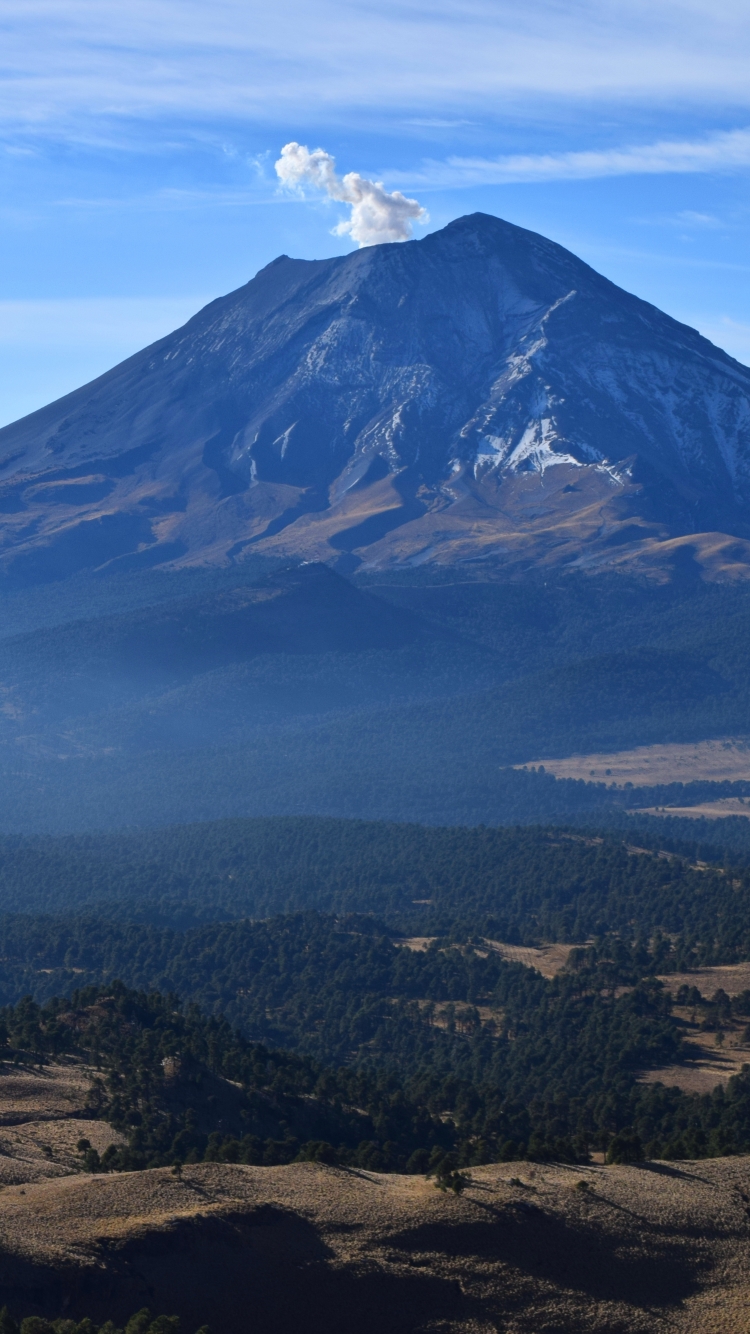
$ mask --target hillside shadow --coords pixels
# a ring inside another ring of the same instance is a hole
[[[391,1247],[409,1253],[440,1250],[445,1255],[482,1262],[493,1261],[511,1265],[527,1276],[572,1290],[598,1301],[624,1302],[642,1307],[674,1306],[697,1290],[702,1265],[698,1251],[688,1244],[669,1244],[638,1226],[613,1233],[592,1222],[575,1225],[528,1202],[509,1209],[497,1209],[483,1202],[472,1201],[488,1215],[487,1220],[450,1227],[444,1224],[426,1224],[389,1238]]]
[[[206,1324],[224,1334],[272,1334],[377,1334],[410,1334],[428,1322],[465,1316],[467,1303],[457,1282],[431,1273],[398,1274],[369,1264],[342,1267],[313,1224],[300,1215],[267,1204],[250,1215],[192,1220],[120,1245],[116,1243],[96,1247],[97,1263],[64,1270],[15,1263],[16,1257],[0,1256],[0,1301],[19,1313],[80,1318],[88,1315],[97,1323],[110,1318],[122,1326],[132,1313],[148,1305],[154,1313],[177,1313],[187,1331]]]

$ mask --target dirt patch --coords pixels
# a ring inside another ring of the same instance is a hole
[[[734,737],[696,743],[656,745],[624,751],[571,756],[561,759],[546,759],[531,761],[516,768],[542,767],[559,778],[571,778],[622,786],[629,782],[638,787],[674,782],[750,780],[750,738]]]
[[[535,969],[547,978],[552,978],[565,968],[571,951],[575,946],[567,944],[555,943],[538,947],[512,945],[484,938],[483,944],[486,948],[476,947],[476,953],[485,958],[491,952],[497,953],[509,961],[518,962]],[[426,951],[436,938],[432,937],[397,938],[393,942],[396,946],[416,951]]]
[[[478,1022],[480,1026],[492,1032],[496,1031],[503,1018],[503,1011],[488,1004],[471,1004],[463,1002],[441,1001],[420,998],[417,1002],[423,1017],[434,1027],[470,1035],[476,1031]],[[392,996],[391,1003],[396,1004],[400,999]]]

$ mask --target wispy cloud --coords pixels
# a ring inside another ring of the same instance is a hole
[[[515,104],[535,109],[562,101],[573,104],[638,102],[659,105],[750,106],[750,8],[741,0],[604,0],[529,0],[523,7],[510,0],[383,0],[376,6],[361,0],[276,0],[272,6],[249,5],[242,0],[132,0],[126,6],[106,0],[4,0],[3,51],[0,66],[0,124],[30,136],[84,135],[129,118],[278,122],[281,116],[303,125],[340,119],[355,108],[396,124],[411,116],[448,122],[473,114],[496,116]]]
[[[142,214],[153,213],[184,213],[188,211],[235,208],[278,207],[279,198],[264,180],[262,187],[264,193],[245,190],[229,190],[217,188],[183,188],[169,187],[142,194],[86,196],[63,196],[52,201],[53,207],[74,211],[113,211],[118,212],[135,211]]]
[[[718,216],[693,210],[680,210],[674,220],[680,226],[687,229],[712,230],[722,229],[726,225]]]
[[[393,175],[391,179],[401,179],[431,187],[453,187],[524,182],[574,180],[640,174],[703,173],[750,168],[750,129],[743,128],[696,140],[662,140],[651,144],[546,154],[516,154],[493,158],[452,156],[444,161],[427,161],[422,170],[415,173]]]
[[[412,117],[405,121],[406,124],[420,128],[435,129],[450,129],[469,126],[475,123],[465,118],[453,119],[447,119],[436,117]]]

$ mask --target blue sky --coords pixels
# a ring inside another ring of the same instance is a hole
[[[0,423],[8,422],[86,381],[177,325],[212,297],[238,286],[280,252],[312,258],[346,252],[354,242],[331,231],[348,217],[348,207],[309,189],[306,197],[280,188],[273,164],[289,139],[334,155],[339,173],[355,171],[420,200],[431,220],[413,230],[417,237],[467,212],[482,209],[555,238],[618,283],[694,326],[750,364],[750,7],[745,0],[526,0],[414,0],[410,3],[268,0],[3,0],[0,46]]]

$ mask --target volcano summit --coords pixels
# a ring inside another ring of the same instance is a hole
[[[73,393],[0,431],[0,568],[9,587],[55,579],[73,571],[240,562],[250,553],[327,561],[344,571],[491,558],[512,567],[622,565],[664,574],[681,555],[695,560],[709,577],[750,571],[750,371],[695,332],[609,282],[564,248],[534,233],[483,214],[474,213],[419,241],[373,247],[322,262],[277,258],[244,287],[211,303],[180,329]]]

